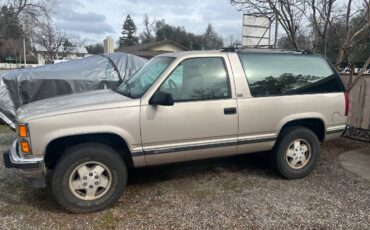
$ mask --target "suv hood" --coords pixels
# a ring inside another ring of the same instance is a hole
[[[94,110],[108,109],[116,107],[130,106],[126,104],[129,101],[133,101],[133,99],[124,96],[114,92],[110,90],[98,90],[89,92],[58,97],[53,98],[39,101],[28,104],[19,108],[16,116],[18,121],[23,122],[30,120],[39,118],[59,115],[64,114]]]

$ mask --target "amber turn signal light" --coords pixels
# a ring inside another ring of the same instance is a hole
[[[29,153],[31,152],[30,147],[28,141],[21,141],[20,145],[21,147],[22,152],[25,153]]]
[[[18,128],[19,133],[19,137],[27,137],[27,126],[25,125],[19,125]]]

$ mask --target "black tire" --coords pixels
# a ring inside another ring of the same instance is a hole
[[[106,145],[93,143],[87,143],[75,146],[68,150],[63,155],[58,161],[52,176],[51,187],[52,185],[52,190],[59,204],[67,210],[74,213],[88,213],[102,210],[111,206],[117,202],[122,195],[127,182],[127,168],[125,163],[119,154],[113,149]],[[97,162],[102,164],[108,168],[110,172],[111,178],[110,186],[104,195],[94,200],[83,200],[74,195],[69,187],[69,182],[70,176],[77,167],[81,164],[92,161]]]
[[[303,178],[310,174],[314,169],[318,162],[320,157],[320,142],[318,138],[314,132],[307,128],[299,126],[292,127],[286,128],[282,131],[274,148],[273,155],[274,164],[279,173],[284,177],[288,179],[298,179]],[[289,147],[294,141],[299,139],[304,141],[308,143],[310,150],[311,154],[309,159],[305,165],[301,168],[297,169],[290,166],[287,159],[287,152]]]

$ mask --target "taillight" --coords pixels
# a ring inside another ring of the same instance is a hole
[[[349,112],[349,96],[348,92],[346,92],[344,93],[345,99],[345,116],[348,116]]]

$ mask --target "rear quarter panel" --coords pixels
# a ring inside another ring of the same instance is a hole
[[[344,97],[343,93],[332,93],[328,94],[322,94],[304,95],[271,97],[255,98],[251,97],[247,98],[238,98],[239,114],[239,135],[246,135],[256,133],[266,133],[271,132],[278,134],[281,128],[287,123],[294,120],[309,118],[316,118],[323,121],[327,129],[334,126],[345,125],[346,118],[344,115],[345,111],[344,104]]]

